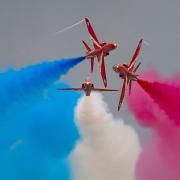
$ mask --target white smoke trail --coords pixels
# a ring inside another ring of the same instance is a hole
[[[79,102],[76,111],[77,124],[79,128],[81,135],[82,139],[77,145],[75,149],[72,153],[70,159],[72,164],[73,174],[73,178],[71,179],[78,180],[134,180],[135,178],[134,171],[135,173],[135,166],[137,158],[140,152],[140,146],[138,138],[136,132],[129,126],[124,124],[122,120],[114,120],[112,115],[108,111],[107,106],[103,100],[101,95],[93,93],[88,97],[82,97]]]
[[[151,46],[149,45],[151,44],[143,39],[143,43],[147,46]]]
[[[80,24],[84,22],[86,20],[84,19],[81,20],[74,24],[64,28],[64,29],[58,31],[53,34],[54,35],[56,35],[64,32],[71,29]]]

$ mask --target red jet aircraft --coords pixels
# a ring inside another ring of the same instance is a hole
[[[138,44],[138,45],[130,62],[130,64],[126,65],[128,64],[117,64],[113,66],[113,70],[117,73],[118,73],[120,77],[124,80],[122,89],[120,98],[118,106],[118,111],[119,111],[125,95],[126,87],[127,86],[129,85],[129,96],[131,92],[132,81],[137,81],[137,76],[136,72],[139,67],[141,63],[141,62],[137,64],[136,68],[135,66],[135,62],[136,64],[137,57],[140,51],[143,41],[143,39],[141,39]]]
[[[109,52],[113,50],[117,47],[116,43],[112,42],[111,43],[101,42],[98,39],[94,31],[90,22],[86,17],[85,20],[90,37],[93,43],[94,48],[92,49],[89,47],[85,41],[82,41],[87,50],[86,54],[86,58],[91,60],[91,72],[93,72],[94,62],[94,58],[97,57],[100,70],[100,71],[104,85],[106,88],[107,86],[106,70],[105,66],[104,57],[105,56],[109,55]]]
[[[67,90],[80,91],[84,91],[86,96],[90,96],[92,90],[93,91],[97,91],[101,92],[106,91],[118,91],[120,90],[108,89],[95,88],[94,85],[91,80],[87,78],[83,84],[82,84],[81,88],[59,88],[56,90]]]

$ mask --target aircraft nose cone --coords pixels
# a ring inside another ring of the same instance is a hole
[[[114,42],[114,47],[117,48],[117,44],[115,43]]]

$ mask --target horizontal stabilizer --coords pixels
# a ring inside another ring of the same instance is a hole
[[[140,61],[133,71],[134,72],[138,71],[137,70],[141,64],[141,63]]]
[[[94,58],[91,58],[91,74],[93,72],[94,64]]]
[[[86,42],[82,40],[83,43],[87,50],[87,51],[91,51],[91,49]]]

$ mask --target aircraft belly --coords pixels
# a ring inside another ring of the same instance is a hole
[[[110,50],[111,49],[107,46],[104,46],[103,48],[103,52],[109,52]]]

